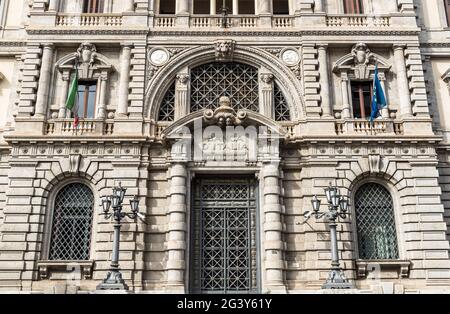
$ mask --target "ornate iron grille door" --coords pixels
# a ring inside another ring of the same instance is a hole
[[[191,289],[194,293],[246,293],[257,292],[258,288],[257,271],[257,217],[256,184],[252,179],[225,180],[216,180],[200,179],[195,182],[194,195],[193,224],[193,236],[192,273],[193,277]]]
[[[361,259],[372,260],[399,259],[399,254],[393,203],[392,197],[387,189],[380,185],[375,183],[369,183],[362,186],[357,192],[355,196],[355,206],[359,251],[359,256]]]
[[[68,185],[61,190],[56,197],[53,218],[51,240],[49,259],[54,260],[65,261],[88,260],[90,255],[90,247],[94,202],[94,196],[90,188],[83,184],[78,183]]]

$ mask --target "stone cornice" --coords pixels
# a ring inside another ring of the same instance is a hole
[[[211,36],[215,37],[219,36],[224,37],[236,36],[267,37],[272,37],[276,36],[283,37],[317,36],[331,35],[334,36],[408,36],[418,36],[421,32],[418,30],[389,30],[367,29],[350,30],[334,29],[323,29],[321,30],[309,30],[287,31],[262,30],[246,31],[233,30],[221,31],[214,31],[206,30],[202,31],[188,30],[150,30],[150,36]]]
[[[149,32],[148,28],[127,29],[125,28],[71,28],[55,28],[50,29],[46,28],[28,28],[27,31],[28,35],[109,35],[113,36],[122,35],[137,35],[146,36]]]

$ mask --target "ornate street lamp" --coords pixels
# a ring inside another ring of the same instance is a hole
[[[226,5],[226,0],[223,0],[222,8],[221,10],[222,14],[221,25],[222,28],[227,28],[228,26],[227,18],[228,14],[228,11]]]
[[[328,218],[331,238],[332,260],[332,266],[327,282],[323,285],[323,289],[353,289],[354,287],[345,277],[345,276],[340,265],[337,236],[337,218],[347,219],[349,204],[348,197],[342,196],[339,189],[330,183],[329,187],[325,189],[325,193],[328,204],[328,212],[320,212],[321,202],[316,195],[313,197],[312,204],[313,212],[309,211],[305,212],[304,216],[307,220],[313,217],[318,220],[324,218]]]
[[[105,219],[113,218],[115,222],[114,227],[114,238],[112,256],[110,268],[110,271],[107,276],[100,285],[97,286],[97,290],[127,290],[129,289],[122,277],[119,266],[120,229],[121,231],[122,220],[127,217],[131,219],[136,220],[138,217],[144,219],[143,215],[139,213],[139,198],[136,196],[130,200],[131,213],[126,213],[122,212],[123,208],[123,204],[127,189],[122,187],[120,182],[118,187],[113,188],[113,195],[103,197],[102,202],[101,214],[105,216]],[[111,207],[113,211],[110,211]]]

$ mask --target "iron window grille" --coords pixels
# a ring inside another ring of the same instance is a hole
[[[159,112],[159,116],[158,120],[161,121],[165,121],[170,122],[174,121],[175,113],[175,83],[173,83],[166,93],[160,107]]]
[[[236,110],[245,109],[252,111],[259,111],[258,69],[244,64],[230,62],[228,63],[221,63],[217,62],[200,66],[191,70],[191,113],[205,109],[217,109],[220,97],[227,96],[231,99],[232,105]]]
[[[255,112],[259,112],[259,94],[258,69],[248,65],[233,62],[223,63],[216,62],[200,66],[191,70],[191,92],[190,96],[191,106],[191,112],[200,111],[204,109],[217,109],[220,97],[224,96],[228,96],[232,103],[233,108],[237,110],[244,109]],[[173,122],[175,114],[176,85],[174,82],[167,91],[160,105],[158,117],[158,121],[169,122]],[[290,110],[285,96],[279,86],[275,83],[273,96],[276,121],[291,121]]]
[[[395,221],[393,201],[392,197],[388,190],[379,184],[373,183],[369,183],[362,186],[355,194],[355,207],[357,230],[359,250],[359,258],[366,260],[392,260],[399,259],[399,254]]]
[[[275,120],[280,122],[285,121],[289,121],[291,120],[290,111],[286,98],[279,86],[275,82],[274,87],[274,102],[275,116]]]
[[[93,213],[94,205],[94,195],[89,187],[80,183],[74,183],[66,186],[56,195],[51,232],[51,240],[49,256],[49,260],[60,261],[78,261],[89,260]]]

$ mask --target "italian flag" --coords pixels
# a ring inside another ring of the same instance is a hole
[[[72,77],[72,80],[68,96],[66,103],[66,109],[70,110],[73,114],[74,118],[74,128],[77,129],[79,124],[78,107],[78,69],[75,69],[75,73]]]

